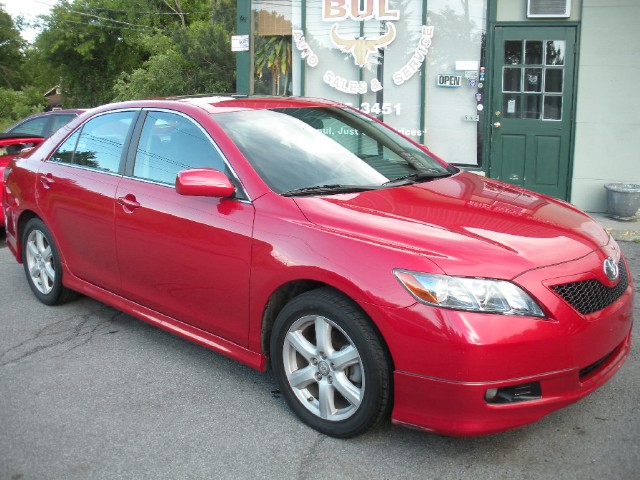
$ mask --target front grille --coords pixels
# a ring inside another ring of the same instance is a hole
[[[624,263],[621,259],[619,263],[620,278],[618,284],[612,287],[608,287],[595,279],[553,286],[552,289],[557,293],[576,310],[583,315],[587,315],[603,309],[610,305],[620,298],[628,287],[628,274]]]

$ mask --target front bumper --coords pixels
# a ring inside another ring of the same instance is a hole
[[[607,381],[620,369],[630,352],[633,317],[633,284],[629,274],[627,287],[619,297],[597,312],[581,314],[554,291],[553,286],[602,277],[602,251],[594,253],[577,261],[531,271],[517,278],[516,283],[530,293],[547,312],[547,318],[519,317],[454,311],[417,304],[407,308],[384,309],[376,322],[387,342],[394,364],[394,397],[393,422],[449,435],[462,436],[488,434],[530,423],[589,394]],[[534,395],[514,396],[513,401],[492,402],[492,392],[523,391]]]
[[[631,332],[622,343],[596,368],[584,376],[579,375],[581,369],[575,368],[528,377],[502,381],[469,383],[455,382],[396,371],[394,375],[395,389],[395,402],[392,418],[394,423],[453,436],[473,436],[493,433],[535,422],[544,416],[581,399],[609,380],[620,368],[630,353],[631,345]],[[485,399],[486,392],[491,389],[527,384],[538,381],[543,395],[538,399],[499,404],[490,404]]]

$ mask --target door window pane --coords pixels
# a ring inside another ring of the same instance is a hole
[[[105,114],[88,121],[82,128],[76,149],[73,158],[73,164],[84,166],[114,173],[118,172],[126,138],[131,124],[136,112],[129,111]]]
[[[52,156],[52,160],[64,163],[73,163],[73,157],[79,135],[79,131],[76,131],[75,133],[66,139],[63,143],[56,151]]]
[[[168,184],[175,184],[176,176],[180,171],[192,168],[214,168],[221,171],[225,169],[224,161],[212,142],[194,122],[182,116],[165,112],[152,112],[148,113],[143,128],[137,150],[133,176]]]
[[[520,118],[520,95],[503,95],[503,114],[504,118]]]
[[[562,96],[556,96],[544,95],[544,109],[543,120],[562,120]]]
[[[542,74],[542,68],[526,68],[524,72],[524,92],[541,92]]]
[[[503,73],[503,92],[521,92],[521,68],[504,68]]]
[[[524,98],[525,106],[524,104],[523,118],[532,119],[541,119],[541,95],[526,95]]]
[[[545,65],[564,65],[565,49],[565,41],[555,41],[551,40],[546,42],[546,58]]]
[[[504,65],[516,65],[522,63],[522,41],[505,41],[505,46]]]
[[[545,76],[545,92],[554,93],[563,93],[563,70],[561,69],[551,68],[553,69],[546,69]]]
[[[543,52],[542,47],[542,41],[525,41],[525,64],[530,65],[538,65],[542,64],[542,56]]]

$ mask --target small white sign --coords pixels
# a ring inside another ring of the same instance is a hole
[[[479,62],[477,61],[456,61],[456,65],[455,69],[458,70],[466,70],[470,71],[475,70],[479,70]]]
[[[231,38],[231,51],[236,52],[249,51],[249,35],[233,35]]]

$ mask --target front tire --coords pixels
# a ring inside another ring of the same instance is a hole
[[[292,410],[306,423],[322,433],[339,438],[347,438],[363,433],[387,415],[391,402],[391,371],[389,358],[377,331],[362,310],[345,296],[329,288],[323,288],[302,294],[288,303],[279,314],[275,322],[270,346],[272,367],[281,392]]]
[[[62,271],[59,252],[47,227],[39,218],[33,218],[27,222],[22,236],[23,264],[28,283],[37,299],[47,305],[56,305],[64,303],[74,297],[75,293],[62,285]]]

